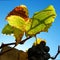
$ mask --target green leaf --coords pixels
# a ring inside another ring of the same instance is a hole
[[[8,35],[9,33],[9,35],[13,34],[15,38],[16,42],[17,45],[21,40],[23,36],[24,32],[16,28],[11,26],[8,24],[3,28],[2,33]]]
[[[54,7],[51,5],[49,6],[45,9],[41,11],[35,13],[32,18],[32,22],[31,27],[29,31],[27,31],[27,35],[32,35],[30,36],[35,35],[38,33],[43,32],[47,32],[50,27],[54,21],[55,17],[56,17],[56,13]]]
[[[2,33],[7,35],[7,34],[11,35],[9,34],[13,34],[14,29],[8,24],[3,28]]]
[[[24,34],[24,32],[20,30],[15,28],[14,31],[14,35],[16,39],[16,45],[19,44],[19,43],[21,40]]]
[[[19,16],[14,15],[10,15],[12,16],[7,17],[7,20],[10,26],[11,25],[13,27],[17,28],[23,31],[25,30],[25,22],[23,18]]]
[[[7,16],[7,20],[10,26],[11,25],[13,27],[20,29],[21,31],[25,31],[24,32],[29,30],[31,25],[31,22],[29,18],[26,22],[22,17],[14,15],[12,15],[8,17]]]
[[[29,29],[30,30],[31,25],[32,21],[30,18],[25,24],[25,31],[26,33]]]

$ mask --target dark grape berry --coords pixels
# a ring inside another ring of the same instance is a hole
[[[40,44],[40,45],[45,46],[46,46],[46,42],[45,41],[41,41]]]
[[[48,53],[47,52],[44,56],[44,59],[47,60],[50,58],[50,54]]]
[[[49,52],[50,48],[47,46],[45,46],[44,49],[45,52]]]
[[[48,53],[50,49],[47,45],[46,47],[46,44],[43,40],[41,43],[35,46],[33,46],[29,49],[28,50],[28,60],[48,60],[50,58],[50,54]]]

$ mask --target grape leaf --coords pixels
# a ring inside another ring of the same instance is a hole
[[[31,26],[29,32],[28,30],[26,34],[30,36],[36,35],[38,33],[43,32],[47,32],[50,27],[54,21],[55,17],[56,17],[56,13],[54,7],[51,5],[49,6],[45,9],[41,11],[35,13],[31,19],[32,19],[32,21]]]
[[[8,35],[9,33],[9,35],[13,34],[14,29],[8,24],[3,28],[2,33]]]
[[[18,29],[14,29],[14,35],[16,39],[16,45],[19,44],[22,39],[22,38],[24,34],[24,32]]]
[[[13,15],[22,17],[25,21],[27,21],[29,17],[28,14],[28,10],[26,6],[25,5],[21,5],[16,7],[9,13],[8,14],[6,18],[6,20],[9,16]]]
[[[25,30],[25,23],[24,19],[19,16],[12,15],[7,18],[9,25],[11,25],[11,26],[19,29],[23,31]]]
[[[32,21],[30,18],[25,24],[25,32],[26,32],[30,29]]]
[[[24,31],[28,30],[30,25],[29,20],[30,20],[28,14],[28,10],[26,6],[25,5],[21,5],[16,7],[7,15],[6,20],[8,21],[9,25],[10,25],[23,31]],[[27,27],[27,25],[28,25],[28,26]]]
[[[15,38],[16,42],[17,45],[21,40],[23,36],[24,32],[18,29],[13,27],[8,24],[3,28],[2,33],[8,35],[9,35],[13,34]]]
[[[28,21],[26,21],[22,18],[19,16],[12,15],[7,18],[9,25],[11,25],[13,27],[20,29],[21,31],[25,31],[24,32],[29,30],[31,25],[31,22],[29,18]]]

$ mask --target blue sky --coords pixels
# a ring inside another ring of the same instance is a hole
[[[34,12],[42,10],[47,7],[47,6],[52,5],[54,6],[57,14],[57,16],[54,23],[52,25],[48,32],[49,33],[43,32],[41,33],[36,36],[46,40],[47,42],[47,44],[50,48],[50,52],[51,56],[54,56],[56,53],[58,49],[58,45],[60,45],[60,2],[59,4],[60,1],[56,0],[0,0],[0,46],[2,42],[5,43],[9,43],[14,42],[14,39],[16,39],[12,36],[7,36],[2,34],[1,32],[3,28],[7,23],[7,20],[6,22],[5,18],[10,11],[17,6],[21,5],[22,4],[26,5],[28,7],[29,13],[29,17],[32,17],[34,13]],[[26,41],[24,45],[19,45],[15,48],[18,48],[20,50],[21,49],[25,51],[26,49],[30,48],[35,40],[34,39],[36,38],[33,38],[29,39],[29,41]],[[60,56],[58,56],[57,58],[58,60]]]

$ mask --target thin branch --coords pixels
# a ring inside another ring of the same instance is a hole
[[[13,43],[3,44],[0,46],[0,49],[6,46],[11,45],[16,45],[16,42]],[[21,41],[19,44],[25,44],[23,43],[32,37],[30,36],[29,36],[29,37]]]
[[[58,53],[54,56],[56,57],[49,57],[54,60],[55,60],[59,53]]]

